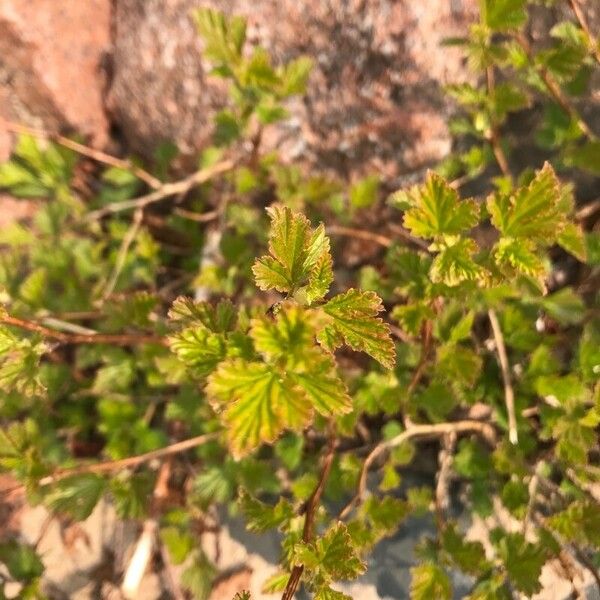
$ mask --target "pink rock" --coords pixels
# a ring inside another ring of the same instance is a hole
[[[103,106],[104,75],[101,68],[103,57],[110,44],[110,0],[76,0],[67,2],[52,0],[3,0],[0,4],[0,117],[46,128],[51,131],[69,129],[81,132],[94,146],[104,146],[108,138],[108,125]],[[2,150],[2,123],[0,119],[0,153]]]
[[[440,46],[443,38],[464,34],[477,14],[477,0],[321,0],[144,0],[116,0],[114,51],[114,75],[109,95],[110,110],[132,150],[148,155],[160,140],[171,139],[191,157],[210,139],[212,117],[224,100],[222,83],[207,75],[200,53],[202,47],[189,12],[206,3],[231,13],[245,14],[249,19],[249,39],[266,47],[279,60],[288,60],[305,53],[316,61],[305,102],[296,102],[290,111],[296,117],[266,137],[266,144],[283,144],[284,157],[303,159],[353,175],[378,169],[387,177],[414,171],[443,157],[450,148],[450,137],[445,124],[446,106],[440,86],[451,81],[464,80],[468,74],[459,50]]]

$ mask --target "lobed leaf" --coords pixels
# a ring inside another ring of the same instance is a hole
[[[479,212],[477,204],[471,200],[460,200],[458,192],[454,189],[440,176],[433,172],[429,172],[426,182],[422,186],[413,188],[409,191],[404,193],[406,201],[410,207],[404,215],[404,225],[416,236],[426,239],[458,234],[473,227],[477,223]]]
[[[552,168],[549,163],[545,163],[542,169],[537,172],[535,177],[528,186],[521,187],[511,195],[497,194],[488,198],[487,205],[493,225],[506,237],[524,239],[546,245],[553,243],[566,224],[566,218],[571,207],[561,190],[559,182]]]
[[[451,582],[446,572],[437,565],[432,563],[425,563],[411,568],[411,577],[410,600],[430,600],[434,598],[437,600],[451,600],[452,596]]]
[[[222,415],[233,455],[240,458],[264,442],[273,442],[285,428],[300,429],[305,426],[311,416],[311,408],[301,390],[286,376],[281,374],[270,366],[259,362],[251,362],[241,359],[223,361],[209,378],[207,392],[218,410],[227,403]]]
[[[377,314],[383,310],[381,299],[372,291],[362,291],[351,289],[346,292],[336,296],[323,305],[322,310],[327,317],[325,326],[318,332],[317,339],[326,350],[332,351],[343,343],[358,351],[364,351],[387,368],[393,368],[395,360],[395,348],[390,333],[389,327]]]

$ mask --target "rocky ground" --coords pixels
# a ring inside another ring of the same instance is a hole
[[[210,138],[212,117],[224,100],[224,89],[208,75],[190,13],[194,7],[208,4],[249,17],[251,41],[265,46],[282,61],[305,53],[316,61],[306,98],[290,108],[294,116],[265,140],[266,145],[280,144],[284,158],[304,161],[352,180],[374,171],[391,185],[417,176],[448,153],[452,143],[446,126],[447,106],[441,86],[471,77],[457,50],[439,47],[442,39],[464,33],[477,14],[477,0],[165,0],[94,0],[63,2],[48,0],[1,0],[0,5],[0,160],[7,159],[15,139],[7,120],[54,132],[78,133],[92,146],[117,154],[133,152],[147,157],[164,140],[174,141],[183,153],[180,168],[184,170]],[[103,502],[81,526],[51,520],[43,508],[24,506],[18,496],[4,497],[5,506],[0,506],[0,534],[9,530],[38,545],[47,567],[46,584],[54,599],[120,598],[120,576],[141,533],[135,525],[118,522],[110,505]],[[278,540],[248,535],[238,521],[227,521],[218,535],[220,577],[210,599],[229,600],[238,589],[251,588],[254,600],[273,597],[260,594],[260,584],[276,568]],[[430,530],[427,522],[412,521],[376,548],[367,575],[345,589],[358,600],[407,599],[414,544]],[[556,565],[544,571],[544,588],[537,600],[563,600],[572,593],[572,587]],[[176,598],[170,581],[160,579],[150,567],[143,580],[139,599]],[[0,224],[32,215],[33,204],[0,195]],[[479,538],[492,523],[470,523],[470,535]],[[576,582],[588,599],[600,599],[586,580]],[[457,599],[471,587],[469,580],[455,579]],[[600,4],[590,3],[590,18],[600,27]],[[215,539],[207,536],[206,550],[214,553]],[[12,487],[7,479],[0,480],[0,490]]]

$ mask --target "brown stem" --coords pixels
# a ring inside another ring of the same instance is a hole
[[[588,44],[596,61],[600,64],[600,48],[596,42],[595,37],[592,33],[587,22],[587,19],[577,0],[567,0],[572,9],[582,30],[584,33]]]
[[[124,469],[136,467],[142,464],[150,461],[167,457],[192,449],[214,440],[219,436],[218,432],[204,434],[172,444],[168,446],[142,454],[125,458],[125,459],[109,461],[86,465],[82,465],[68,469],[60,470],[53,474],[40,479],[39,485],[43,486],[48,485],[72,476],[91,473],[96,474],[107,473]]]
[[[371,231],[337,225],[327,226],[327,233],[333,235],[337,235],[357,238],[373,242],[383,247],[388,248],[393,244],[393,239]]]
[[[302,539],[306,543],[310,542],[313,536],[315,516],[324,490],[331,471],[337,445],[337,439],[333,431],[330,436],[327,453],[324,459],[320,478],[318,483],[307,503],[306,508],[305,519]],[[281,600],[292,600],[299,584],[304,569],[304,565],[295,565],[292,570]]]
[[[495,440],[495,432],[493,426],[484,422],[472,420],[433,424],[413,425],[408,429],[391,439],[381,442],[375,446],[367,456],[363,464],[359,478],[356,494],[339,515],[340,520],[346,518],[356,505],[360,503],[366,494],[367,486],[367,476],[370,467],[381,454],[413,438],[425,438],[433,436],[441,436],[453,433],[478,433],[491,443]]]
[[[120,159],[72,140],[64,136],[50,133],[42,130],[29,127],[6,120],[2,120],[2,124],[4,128],[15,133],[26,134],[42,139],[50,139],[61,145],[98,162],[129,171],[153,189],[157,189],[162,186],[162,182],[145,170],[135,165],[129,160]]]
[[[164,184],[159,188],[150,193],[135,199],[122,201],[118,202],[114,202],[100,209],[91,212],[86,215],[85,220],[90,221],[96,220],[108,215],[128,210],[137,209],[141,209],[149,205],[160,201],[168,197],[173,196],[181,195],[186,193],[196,186],[206,182],[217,176],[233,169],[236,163],[232,160],[228,159],[214,164],[210,166],[195,172],[180,181]]]
[[[491,124],[488,139],[491,145],[494,155],[502,173],[512,183],[513,179],[505,152],[502,146],[500,134],[497,124]],[[495,74],[493,65],[486,68],[487,87],[488,93],[491,96],[495,93]]]
[[[79,334],[67,333],[48,328],[35,322],[22,319],[0,312],[0,324],[10,325],[28,331],[40,334],[44,337],[55,340],[63,344],[105,344],[117,346],[129,346],[149,343],[167,346],[168,342],[165,338],[153,335],[139,334],[103,334],[99,333],[87,334]]]

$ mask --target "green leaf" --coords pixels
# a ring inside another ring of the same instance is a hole
[[[215,306],[207,302],[197,302],[189,298],[181,296],[176,299],[170,309],[168,315],[170,319],[188,324],[195,322],[204,326],[205,328],[214,333],[226,333],[235,329],[237,318],[236,311],[230,300],[222,300]]]
[[[588,544],[600,549],[600,506],[586,501],[575,501],[564,510],[552,516],[547,519],[547,524],[569,542],[586,545]]]
[[[520,188],[511,196],[499,194],[491,196],[488,200],[487,205],[493,225],[507,238],[519,238],[547,245],[552,244],[566,224],[566,216],[571,207],[566,204],[557,178],[549,163],[545,163],[543,168],[539,171],[529,185]]]
[[[493,30],[498,31],[505,31],[520,28],[527,20],[526,0],[481,0],[480,5],[484,23]]]
[[[402,522],[410,514],[410,506],[406,501],[389,496],[385,496],[381,499],[371,496],[362,505],[359,512],[359,516],[367,521],[376,539],[392,535],[396,532]]]
[[[329,250],[329,242],[327,239],[327,246],[316,260],[309,274],[309,281],[307,285],[304,289],[305,291],[307,304],[310,305],[319,300],[323,299],[327,293],[333,280],[333,265],[331,256]]]
[[[300,542],[293,548],[294,564],[303,564],[306,570],[313,572],[324,585],[342,579],[354,579],[363,573],[366,567],[357,554],[346,526],[339,522],[334,525],[321,537],[310,543]]]
[[[311,58],[306,56],[301,56],[286,64],[281,75],[282,85],[281,94],[285,97],[298,94],[304,94],[309,77],[313,66],[313,62]]]
[[[375,175],[371,175],[359,181],[351,187],[349,194],[351,206],[356,209],[367,208],[373,205],[378,200],[379,184],[379,177]]]
[[[326,291],[331,274],[330,267],[329,240],[325,235],[324,227],[322,223],[315,231],[311,231],[310,223],[303,215],[293,212],[287,207],[272,206],[267,209],[271,220],[269,243],[270,256],[263,256],[254,263],[253,270],[257,286],[263,290],[276,289],[277,291],[294,293],[303,286],[309,287],[306,293],[310,296],[309,303],[323,296]]]
[[[285,428],[300,430],[308,421],[311,414],[311,407],[302,391],[295,386],[286,375],[281,374],[269,366],[258,362],[250,362],[240,359],[223,361],[209,378],[207,392],[212,399],[216,410],[223,409],[221,417],[226,427],[231,450],[235,457],[240,457],[254,449],[264,442],[273,442]]]
[[[212,333],[202,325],[185,329],[169,338],[170,347],[180,360],[190,368],[197,377],[205,377],[215,370],[219,363],[225,359],[227,352],[227,345],[224,336]]]
[[[33,547],[20,543],[15,540],[10,540],[0,544],[0,562],[4,564],[11,577],[22,582],[29,582],[41,576],[44,571],[44,566],[41,559],[38,555]]]
[[[393,368],[395,360],[395,350],[388,325],[376,316],[383,308],[380,298],[373,292],[362,292],[355,289],[351,289],[346,292],[338,295],[333,298],[322,307],[323,313],[328,317],[325,321],[325,325],[316,337],[321,344],[327,350],[332,351],[344,342],[353,349],[359,351],[364,351],[387,368]]]
[[[472,387],[477,381],[481,372],[483,361],[472,349],[464,346],[458,346],[454,344],[446,344],[438,347],[437,352],[437,360],[436,371],[445,379],[449,381],[456,381],[462,383],[467,386]]]
[[[70,477],[61,481],[54,485],[52,489],[47,492],[45,496],[45,503],[53,510],[57,512],[70,515],[74,520],[79,521],[85,520],[92,512],[106,488],[106,482],[102,477],[92,474],[83,474]]]
[[[315,332],[310,313],[291,303],[283,303],[274,319],[267,316],[255,317],[251,322],[250,335],[254,342],[256,350],[270,360],[285,359],[288,365],[293,366],[303,361],[307,351],[314,346]]]
[[[219,11],[209,8],[199,8],[193,12],[199,33],[204,39],[205,44],[204,51],[205,56],[219,65],[235,65],[241,58],[242,50],[246,37],[246,21],[242,17],[236,16],[229,18]]]
[[[411,208],[404,214],[404,225],[416,236],[423,238],[438,238],[442,236],[455,235],[473,227],[477,223],[479,211],[476,202],[469,200],[460,200],[458,192],[448,185],[446,181],[434,172],[430,172],[424,185],[420,187],[415,187],[405,193],[405,199]]]
[[[582,262],[585,262],[587,258],[587,252],[583,230],[580,225],[568,221],[560,233],[557,240],[559,245],[565,250]]]
[[[453,524],[449,524],[444,530],[442,536],[442,544],[443,548],[450,556],[453,562],[463,571],[473,575],[477,575],[489,568],[489,564],[485,558],[485,553],[483,545],[479,542],[468,541],[464,539],[464,535],[458,532]]]
[[[595,175],[600,175],[600,141],[587,141],[582,145],[567,151],[566,157],[566,161],[568,165],[583,169]]]
[[[505,534],[498,544],[498,555],[503,561],[511,582],[518,590],[529,596],[539,592],[541,588],[540,578],[542,567],[546,561],[546,556],[541,547],[526,541],[522,534],[518,533]]]
[[[401,326],[404,330],[411,334],[416,336],[420,333],[422,326],[425,321],[434,317],[434,311],[427,302],[412,302],[405,305],[396,305],[393,309],[392,316]]]
[[[287,585],[290,575],[290,574],[286,572],[281,571],[275,573],[266,580],[263,585],[261,591],[266,594],[272,594],[284,591]]]
[[[352,401],[348,393],[346,386],[337,373],[335,368],[335,364],[331,357],[320,352],[307,353],[307,364],[306,371],[289,373],[290,378],[301,388],[317,412],[325,416],[348,414],[352,409]]]
[[[530,240],[501,237],[494,247],[494,258],[499,266],[506,268],[513,272],[539,278],[544,276],[546,269],[545,265],[541,258],[536,252],[535,246]]]
[[[153,478],[150,473],[144,472],[133,474],[115,478],[110,481],[110,491],[114,500],[115,509],[120,518],[125,519],[135,519],[140,518],[146,515],[152,495],[152,491],[154,483]]]
[[[434,598],[437,600],[451,600],[452,596],[452,589],[450,580],[446,572],[436,565],[432,563],[425,563],[410,569],[411,575],[410,600],[430,600]]]
[[[570,287],[566,287],[556,292],[544,297],[540,300],[540,304],[548,314],[562,324],[569,325],[578,324],[584,319],[586,307],[581,297]]]
[[[197,552],[191,564],[182,572],[180,581],[182,587],[190,592],[195,600],[208,600],[210,594],[212,589],[214,579],[217,571],[205,555],[201,552]]]
[[[196,541],[191,533],[175,526],[170,526],[160,529],[160,535],[161,541],[167,549],[172,563],[175,565],[179,565],[183,563],[196,545]]]
[[[246,526],[248,530],[255,532],[262,532],[280,527],[295,517],[295,512],[293,506],[286,500],[281,498],[277,504],[273,506],[265,504],[244,492],[240,494],[240,508],[247,521]]]
[[[314,596],[314,600],[352,600],[352,598],[346,594],[342,592],[335,590],[328,586],[320,587]]]
[[[466,281],[475,281],[484,277],[486,272],[483,268],[474,261],[473,256],[477,249],[476,243],[472,240],[467,238],[460,238],[453,244],[443,248],[441,252],[436,256],[432,264],[430,272],[431,279],[436,282],[440,282],[450,286],[455,286]]]

